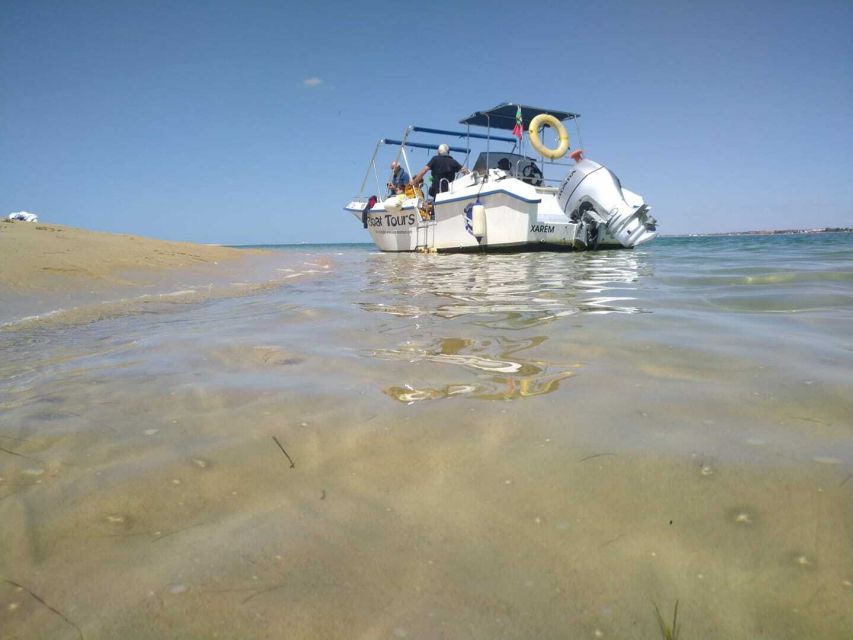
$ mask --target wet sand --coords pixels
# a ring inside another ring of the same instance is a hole
[[[33,326],[77,324],[132,313],[153,312],[157,308],[196,303],[221,297],[250,294],[279,284],[289,278],[304,275],[306,271],[300,264],[289,264],[281,255],[267,250],[164,241],[131,235],[105,233],[52,224],[4,221],[0,226],[0,331],[10,330],[22,322]],[[318,269],[330,267],[317,264]]]
[[[846,453],[837,459],[829,442],[846,437],[832,409],[806,414],[828,426],[818,447],[797,426],[771,426],[800,412],[796,399],[778,406],[763,401],[745,414],[701,402],[695,379],[723,386],[721,375],[681,362],[660,364],[641,389],[620,388],[625,405],[607,406],[614,370],[639,379],[647,367],[626,357],[596,358],[595,372],[585,366],[563,395],[467,405],[426,401],[409,405],[369,392],[369,382],[408,377],[399,365],[380,373],[355,361],[334,372],[314,350],[286,341],[240,339],[240,345],[205,348],[184,330],[178,339],[102,344],[105,352],[94,360],[122,363],[121,369],[88,366],[91,355],[63,353],[68,359],[42,388],[21,389],[3,408],[13,419],[5,423],[3,479],[0,507],[5,551],[0,573],[37,594],[93,637],[143,638],[169,633],[179,637],[393,638],[398,637],[656,637],[653,605],[670,609],[678,599],[686,638],[834,638],[850,621],[852,499]],[[64,620],[9,582],[0,589],[0,617],[13,637],[75,637]],[[681,400],[668,408],[644,397],[648,388]],[[294,311],[290,323],[323,321],[324,317]],[[194,365],[183,371],[169,363],[176,353]],[[534,359],[561,359],[533,351]]]
[[[0,417],[0,578],[0,627],[9,637],[563,638],[661,638],[653,607],[668,616],[678,602],[683,638],[846,638],[853,623],[853,455],[849,369],[849,305],[796,313],[717,310],[737,304],[740,289],[684,288],[670,301],[666,271],[651,253],[516,257],[367,256],[351,260],[330,251],[304,259],[305,268],[333,258],[336,266],[259,295],[57,329],[20,330],[0,337]],[[769,310],[802,296],[757,285]]]

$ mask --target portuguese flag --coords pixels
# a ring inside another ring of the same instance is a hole
[[[519,139],[519,142],[522,138],[523,133],[522,124],[522,112],[520,106],[518,106],[515,118],[515,126],[513,130],[513,135]]]

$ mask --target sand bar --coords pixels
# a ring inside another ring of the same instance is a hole
[[[141,284],[157,278],[157,274],[167,269],[212,266],[222,261],[231,261],[243,258],[249,253],[259,254],[264,252],[182,242],[171,242],[124,234],[115,234],[86,230],[62,225],[0,221],[0,293],[55,292],[104,286]]]
[[[138,236],[90,231],[61,225],[3,221],[0,225],[0,327],[6,330],[16,327],[21,320],[30,325],[33,321],[66,324],[73,324],[152,310],[152,306],[167,300],[169,304],[195,303],[215,298],[243,295],[281,283],[286,278],[303,272],[298,268],[286,268],[290,261],[279,252],[157,240]]]

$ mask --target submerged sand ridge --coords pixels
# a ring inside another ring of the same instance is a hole
[[[293,253],[163,241],[136,236],[95,232],[60,225],[18,222],[1,222],[0,230],[0,330],[6,331],[35,326],[67,326],[120,316],[152,312],[224,297],[250,294],[280,285],[292,279],[324,272],[330,268],[330,261],[306,263]]]

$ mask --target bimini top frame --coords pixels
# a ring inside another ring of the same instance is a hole
[[[513,143],[517,142],[516,138],[503,136],[490,136],[486,134],[472,133],[468,131],[453,131],[410,125],[405,131],[401,140],[387,138],[383,138],[378,141],[360,189],[359,196],[363,194],[372,169],[375,176],[378,192],[382,190],[376,166],[376,158],[381,147],[386,145],[400,147],[396,159],[398,160],[402,157],[403,163],[409,175],[413,175],[405,149],[412,148],[435,150],[439,147],[439,143],[412,142],[408,139],[412,133],[419,133],[460,138],[466,138],[467,147],[455,146],[450,146],[449,151],[464,154],[466,163],[471,151],[470,146],[470,139],[494,140]]]
[[[478,126],[487,128],[487,165],[490,152],[490,141],[503,139],[490,134],[493,129],[502,130],[514,130],[517,123],[518,112],[521,112],[522,129],[529,124],[534,117],[545,112],[562,121],[570,120],[574,122],[578,143],[582,145],[580,130],[578,119],[581,114],[565,111],[536,107],[509,102],[505,102],[490,109],[478,111],[459,121],[470,130],[470,126]],[[567,163],[541,157],[541,163],[545,165],[568,166]],[[522,136],[516,146],[522,155],[526,155]],[[547,182],[558,182],[560,181],[550,178],[542,178]]]
[[[409,175],[413,175],[406,152],[406,148],[435,149],[440,145],[434,143],[412,142],[408,140],[411,134],[418,133],[460,138],[466,138],[466,147],[451,146],[450,151],[465,154],[465,159],[462,164],[466,166],[471,152],[470,145],[472,139],[486,140],[486,152],[488,156],[492,141],[514,143],[511,152],[517,151],[524,153],[515,137],[492,135],[491,129],[512,131],[515,127],[518,108],[521,108],[522,123],[529,123],[532,118],[541,113],[549,113],[561,121],[574,120],[576,125],[580,114],[559,110],[547,109],[507,102],[490,109],[478,111],[459,121],[466,126],[466,131],[454,131],[416,126],[408,126],[401,140],[385,138],[379,139],[360,188],[359,195],[363,195],[372,170],[376,181],[377,191],[381,193],[382,188],[376,165],[376,158],[381,147],[385,145],[400,147],[395,159],[401,159]],[[481,126],[487,128],[487,132],[483,134],[469,131],[471,126]],[[543,158],[542,162],[546,164],[564,164],[554,161],[548,161]],[[578,126],[577,132],[580,143],[580,131]]]
[[[447,132],[438,130],[422,128],[411,126],[405,130],[402,140],[383,138],[378,141],[375,148],[359,191],[359,196],[364,195],[364,190],[372,170],[376,179],[377,191],[379,194],[383,191],[380,181],[376,164],[376,158],[381,147],[385,145],[399,147],[396,158],[398,161],[402,155],[405,167],[410,176],[413,175],[405,151],[405,147],[433,150],[437,150],[439,143],[430,143],[412,142],[408,140],[409,134],[413,131],[420,131],[432,133],[450,134],[454,132]],[[467,156],[470,152],[470,148],[453,146],[449,149],[454,152],[465,154]],[[464,137],[464,133],[460,134]]]

